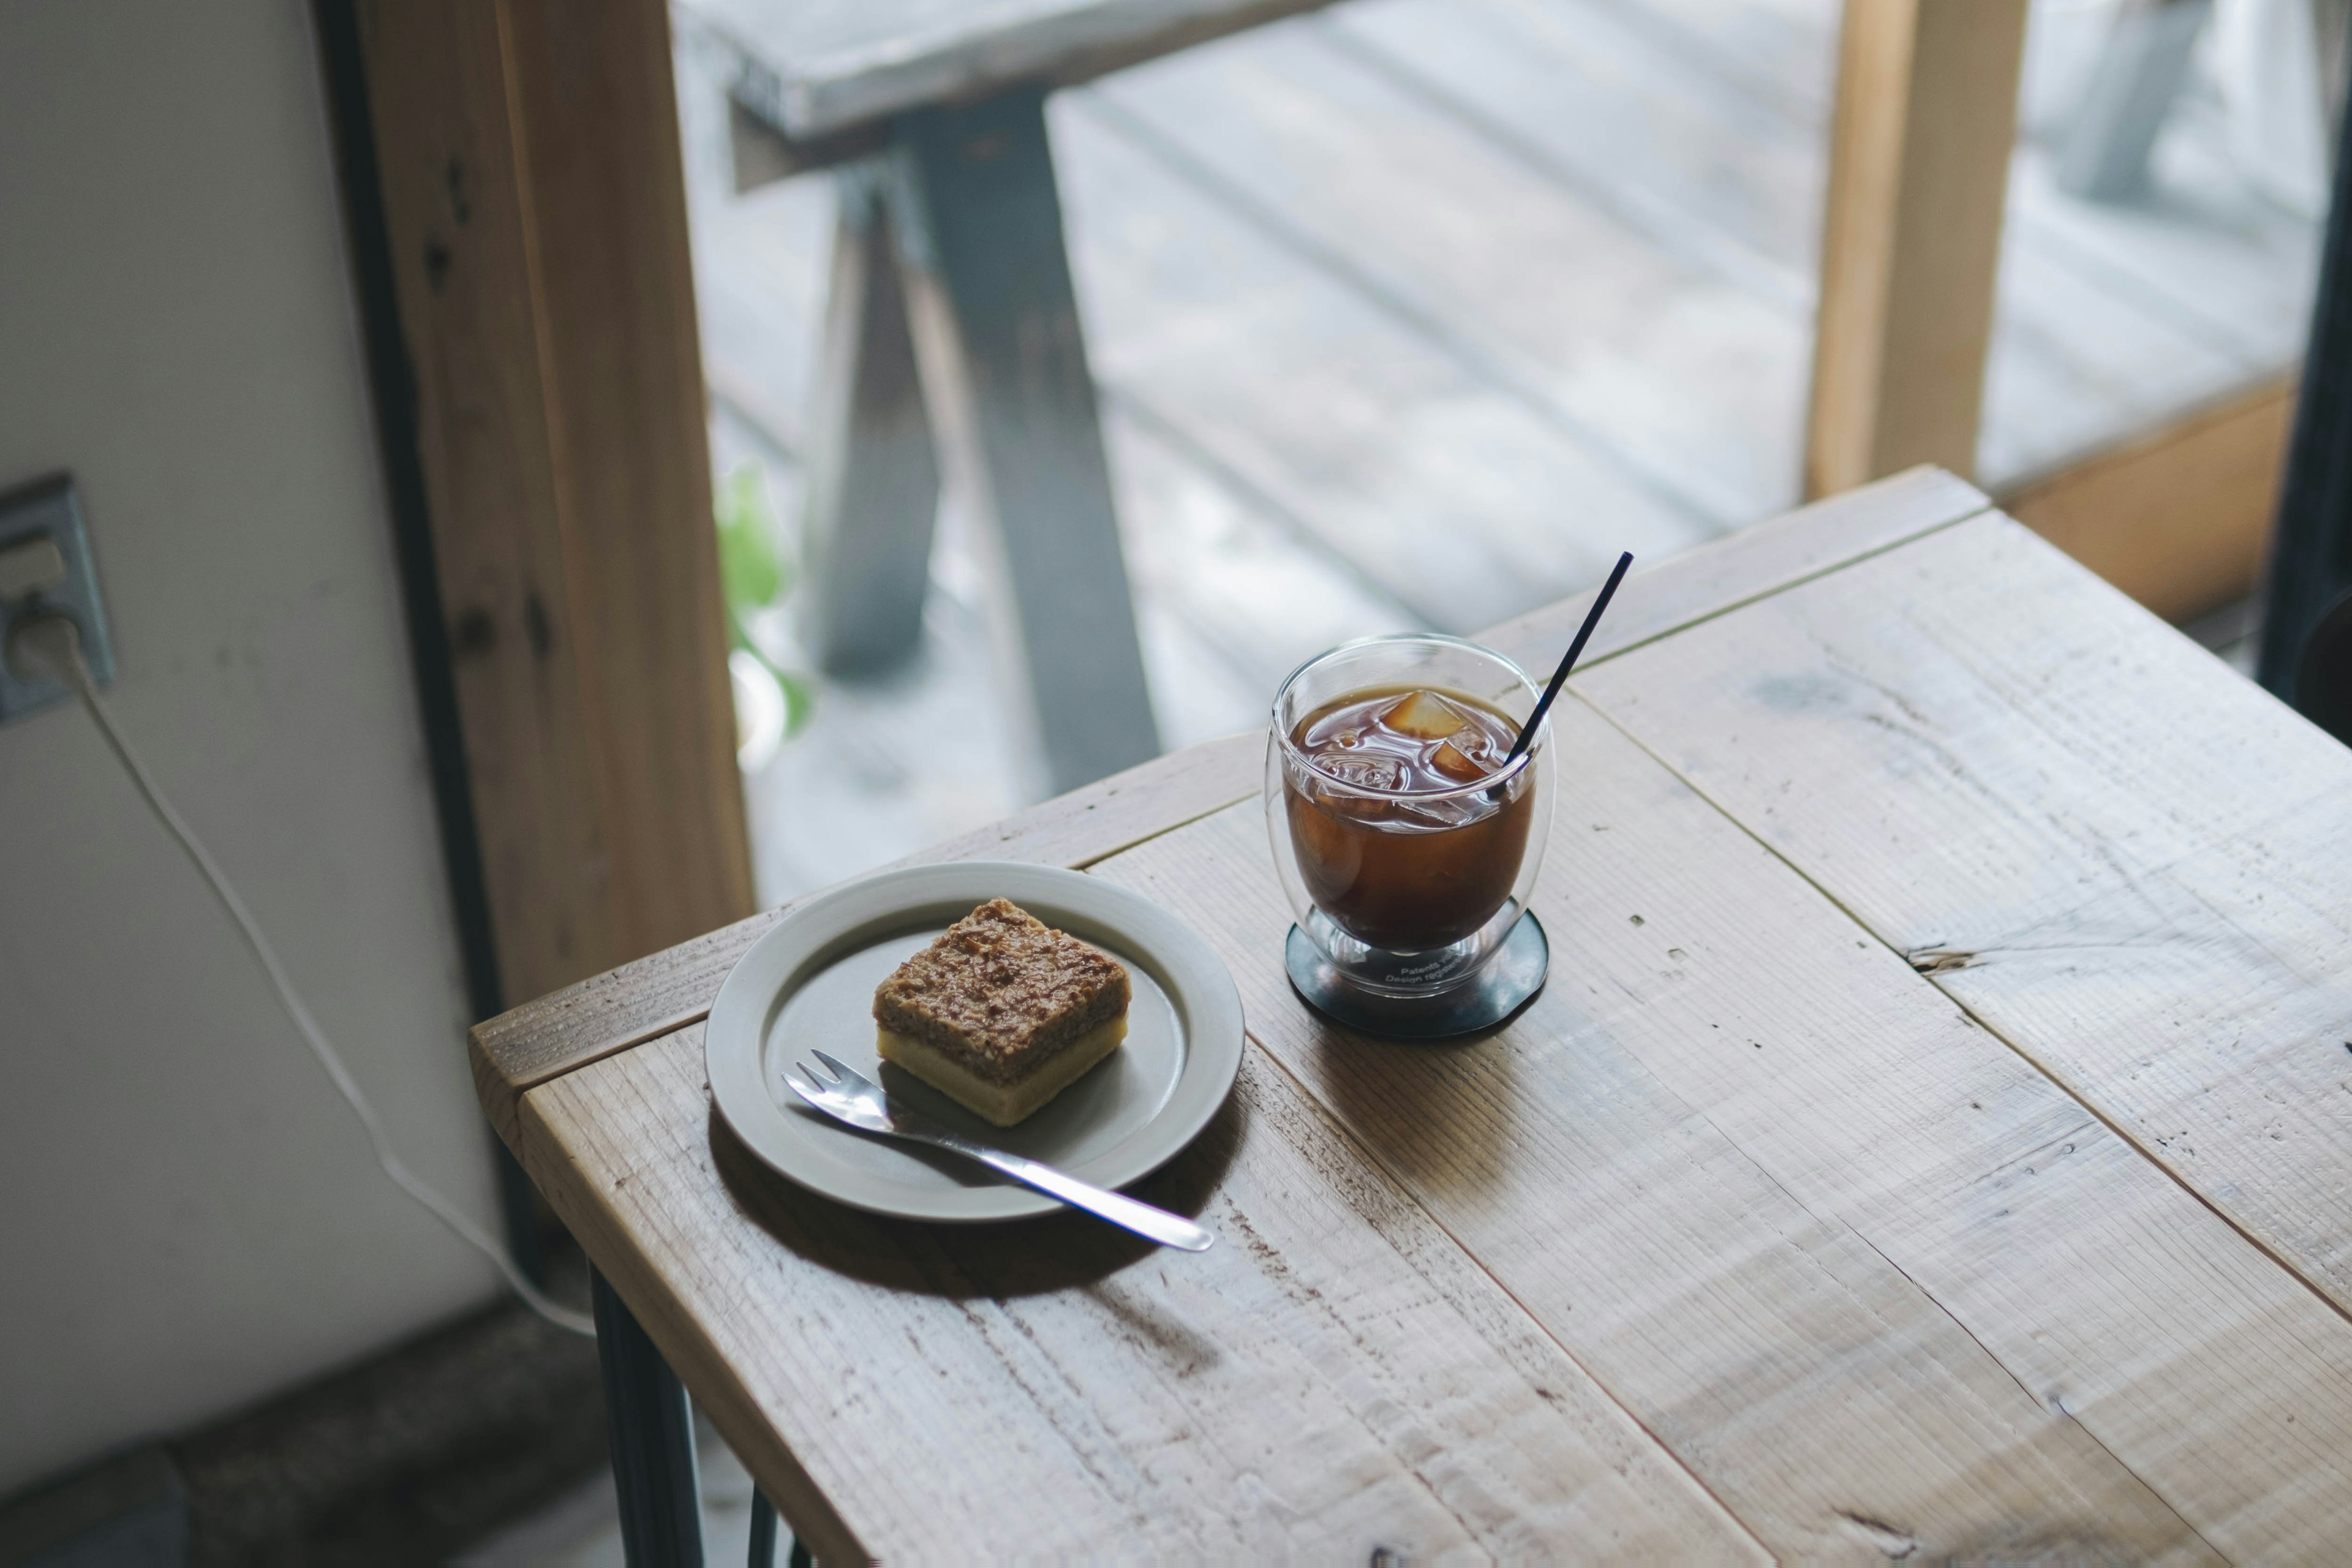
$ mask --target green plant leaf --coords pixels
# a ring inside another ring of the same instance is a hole
[[[787,585],[787,574],[765,515],[761,473],[756,465],[745,464],[730,473],[720,493],[716,511],[719,558],[723,595],[732,610],[756,609],[774,603]]]

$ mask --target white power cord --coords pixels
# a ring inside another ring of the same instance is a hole
[[[554,1326],[593,1338],[593,1318],[553,1301],[523,1276],[507,1251],[455,1206],[407,1170],[394,1151],[376,1112],[297,994],[278,957],[212,857],[165,797],[105,709],[82,656],[79,626],[64,614],[37,613],[26,617],[10,635],[5,652],[10,666],[48,671],[73,690],[133,783],[144,804],[183,850],[229,917],[271,984],[279,1004],[367,1135],[377,1162],[391,1182],[492,1263],[530,1309]]]

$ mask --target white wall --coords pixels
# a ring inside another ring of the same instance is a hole
[[[241,889],[416,1167],[496,1228],[488,1161],[462,1056],[463,994],[396,591],[315,49],[305,0],[7,0],[0,5],[0,488],[63,467],[77,474],[118,645],[115,712]],[[0,1491],[106,1447],[189,1425],[310,1375],[488,1295],[491,1272],[383,1182],[352,1122],[188,868],[144,814],[80,712],[57,710],[0,730]]]

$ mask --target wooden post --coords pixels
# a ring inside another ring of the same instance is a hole
[[[361,0],[357,12],[400,327],[414,386],[415,429],[501,988],[509,1001],[525,999],[740,917],[752,902],[712,521],[706,429],[667,15],[659,0]]]
[[[1804,472],[1807,496],[1823,496],[1927,461],[1967,477],[1973,469],[2028,0],[1847,0],[1843,21],[1822,249],[1821,293]]]

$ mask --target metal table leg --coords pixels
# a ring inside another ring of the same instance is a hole
[[[776,1512],[763,1493],[754,1492],[748,1568],[774,1568],[774,1547],[778,1521]],[[805,1546],[796,1537],[793,1542],[789,1555],[789,1568],[813,1568],[813,1559]]]
[[[777,1529],[777,1515],[764,1494],[755,1490],[753,1497],[747,1568],[773,1568],[775,1537]]]
[[[701,1568],[700,1500],[690,1413],[685,1390],[644,1331],[600,1273],[592,1274],[592,1289],[607,1415],[612,1463],[627,1562],[631,1568]]]

